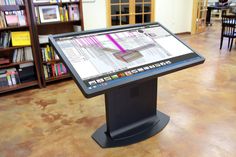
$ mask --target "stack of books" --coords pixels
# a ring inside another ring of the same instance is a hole
[[[63,63],[49,64],[49,63],[45,65],[43,65],[44,73],[46,79],[51,77],[55,77],[60,76],[67,74],[67,70]]]
[[[4,69],[0,70],[0,87],[3,87],[12,86],[16,85],[20,83],[20,80],[19,75],[16,69],[17,68],[13,68],[9,69]]]
[[[17,67],[13,68],[3,69],[0,70],[0,87],[14,86],[15,85],[22,83],[29,82],[35,80],[36,80],[35,73],[35,68],[33,62],[29,62],[31,63],[27,63],[21,64]]]
[[[24,1],[22,0],[0,0],[0,5],[24,5]]]
[[[59,60],[59,56],[57,55],[52,47],[48,45],[46,45],[46,47],[41,48],[42,55],[43,61],[47,62],[50,61],[55,60]]]
[[[0,28],[3,28],[15,26],[26,26],[27,24],[26,15],[25,17],[25,12],[24,10],[21,10],[17,11],[8,11],[2,12],[1,10],[0,15]]]
[[[12,62],[15,63],[27,61],[33,61],[34,59],[33,60],[32,48],[30,47],[23,47],[25,48],[15,49],[14,51],[12,59]]]

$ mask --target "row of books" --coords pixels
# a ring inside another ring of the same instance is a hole
[[[67,70],[63,63],[59,63],[53,64],[54,63],[50,64],[49,63],[45,65],[43,65],[44,73],[46,79],[51,77],[55,77],[60,76],[67,74]]]
[[[31,47],[23,47],[25,48],[15,49],[11,58],[11,56],[9,57],[0,57],[0,66],[2,65],[6,65],[12,63],[27,62],[25,61],[30,62],[34,60],[33,57],[32,51]]]
[[[0,87],[5,87],[14,86],[18,84],[27,82],[32,81],[36,79],[35,74],[34,65],[31,61],[30,63],[20,64],[18,68],[1,69],[0,72]]]
[[[9,31],[5,31],[0,33],[0,48],[4,48],[12,46],[30,46],[31,44],[30,34],[29,31],[12,31],[14,32]]]
[[[60,17],[61,21],[70,21],[79,20],[80,18],[79,9],[78,5],[74,4],[72,5],[66,5],[62,7],[59,8],[60,13]]]
[[[57,55],[52,47],[48,45],[45,46],[47,47],[42,47],[41,49],[43,61],[47,62],[48,61],[55,60],[59,60],[59,56]]]
[[[27,24],[27,22],[25,12],[24,10],[20,10],[18,11],[8,11],[2,12],[1,10],[0,15],[0,28],[3,28],[15,26],[26,26]]]
[[[31,61],[35,60],[33,58],[32,48],[30,47],[23,47],[25,48],[15,49],[14,51],[12,59],[12,62],[15,63],[26,61]]]
[[[22,0],[0,0],[0,5],[24,5],[24,1]]]

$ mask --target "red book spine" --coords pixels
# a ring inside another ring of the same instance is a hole
[[[58,75],[61,76],[62,75],[60,67],[60,64],[57,64]]]
[[[51,64],[51,65],[53,76],[54,78],[56,75],[54,65],[55,64]]]

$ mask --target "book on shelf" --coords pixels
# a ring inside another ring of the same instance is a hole
[[[68,5],[69,15],[69,20],[74,21],[75,20],[79,20],[80,19],[79,15],[80,16],[79,10],[79,6],[75,4],[71,5]]]
[[[11,36],[11,32],[9,31],[3,31],[5,32],[1,32],[0,37],[0,48],[5,48],[10,46]]]
[[[30,34],[29,31],[17,31],[13,32],[9,31],[3,31],[5,32],[1,32],[0,37],[0,48],[4,48],[9,47],[12,45],[13,46],[30,46],[31,44]]]
[[[39,41],[40,44],[44,44],[49,43],[49,37],[48,39],[49,35],[38,35]]]
[[[12,46],[30,46],[31,44],[30,34],[29,31],[13,31],[15,32],[11,32],[12,44]]]
[[[53,77],[56,77],[64,75],[68,73],[67,69],[66,68],[63,63],[54,63],[56,64],[52,63],[48,63],[45,65],[43,65],[44,74],[46,79]]]
[[[0,0],[0,5],[24,5],[24,1],[22,0]]]
[[[12,59],[12,62],[15,63],[27,61],[33,61],[34,59],[33,60],[32,48],[30,47],[23,47],[25,48],[15,49],[14,51]]]
[[[60,59],[58,55],[57,55],[52,47],[48,45],[45,46],[47,47],[42,47],[41,49],[43,62],[44,61],[46,62],[54,60],[59,60]]]
[[[35,18],[37,23],[40,23],[39,8],[37,7],[33,8],[35,9]]]

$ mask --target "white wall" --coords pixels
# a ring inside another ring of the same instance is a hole
[[[106,0],[83,0],[83,10],[84,26],[85,30],[95,29],[106,28]],[[90,1],[92,2],[89,2]]]
[[[193,0],[156,0],[155,5],[156,5],[155,12],[155,17],[156,17],[155,21],[157,21],[161,23],[173,32],[176,33],[187,32],[191,32],[192,14]],[[93,29],[106,28],[106,0],[92,0],[95,2],[91,2],[89,3],[85,1],[87,0],[83,0],[83,8],[84,22],[85,30]]]
[[[155,16],[155,21],[157,21],[159,22],[175,33],[190,32],[191,32],[192,20],[192,14],[193,4],[193,0],[164,0],[166,1],[160,0],[156,0],[155,5],[156,5]]]

